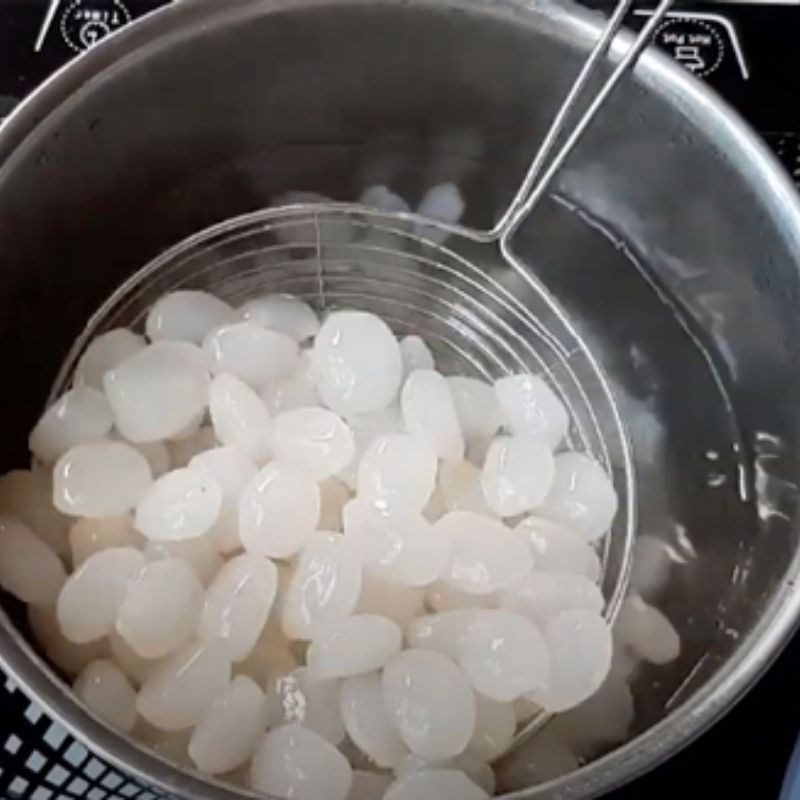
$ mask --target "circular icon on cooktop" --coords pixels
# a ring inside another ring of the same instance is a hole
[[[659,27],[654,36],[656,43],[671,53],[674,59],[688,70],[701,78],[708,76],[718,69],[725,55],[725,45],[719,26],[705,20],[684,16],[667,18]]]
[[[75,0],[65,8],[60,19],[60,30],[63,39],[70,48],[77,52],[88,49],[114,31],[128,23],[132,19],[129,10],[118,0]]]

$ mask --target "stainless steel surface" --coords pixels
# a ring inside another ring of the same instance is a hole
[[[339,200],[353,200],[365,184],[383,179],[412,198],[436,180],[456,178],[467,194],[469,227],[489,229],[514,193],[517,182],[602,27],[599,19],[575,7],[541,3],[420,0],[233,0],[224,5],[199,0],[169,8],[110,38],[54,78],[10,117],[0,134],[0,287],[4,310],[0,325],[15,391],[3,394],[5,468],[21,462],[28,430],[68,347],[106,296],[161,251],[210,224],[260,209],[283,190],[315,188]],[[797,500],[800,388],[798,364],[800,211],[794,189],[743,123],[704,88],[656,53],[648,52],[612,96],[552,188],[559,197],[545,199],[515,235],[515,258],[550,290],[610,380],[633,443],[640,531],[667,540],[675,559],[670,584],[657,600],[680,630],[685,647],[679,662],[643,673],[637,684],[637,738],[570,775],[515,797],[594,797],[656,763],[701,732],[758,677],[795,625],[800,610]],[[0,660],[55,716],[115,763],[184,798],[231,798],[237,795],[179,771],[110,732],[80,709],[11,624],[0,625]],[[491,278],[524,304],[532,299],[530,282],[498,262],[485,264]],[[481,148],[467,147],[452,131],[470,131]]]

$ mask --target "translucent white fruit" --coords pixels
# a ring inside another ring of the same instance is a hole
[[[53,506],[53,486],[51,474],[43,471],[13,470],[0,477],[0,514],[19,519],[24,524],[37,536],[48,544],[58,554],[63,556],[69,553],[68,526],[72,522]]]
[[[341,714],[347,734],[355,745],[380,768],[393,768],[402,762],[408,755],[409,751],[399,734],[392,724],[384,703],[380,676],[376,673],[345,679],[341,689]]]
[[[343,531],[343,526],[342,512],[345,505],[351,498],[350,490],[345,484],[334,478],[329,478],[319,484],[321,504],[320,515],[318,525],[319,529],[329,531]]]
[[[528,517],[519,523],[514,530],[522,535],[528,542],[532,550],[535,570],[555,573],[583,575],[596,583],[601,574],[601,564],[597,553],[584,537],[557,523],[536,517]]]
[[[112,662],[105,660],[97,660],[88,665],[81,673],[74,684],[75,694],[99,717],[113,727],[124,732],[130,732],[136,723],[136,693],[123,673]]]
[[[529,374],[520,374],[501,378],[495,384],[495,390],[504,422],[510,431],[515,434],[531,434],[543,440],[553,449],[563,441],[568,429],[569,419],[566,408],[555,393],[542,378]]]
[[[481,483],[486,500],[490,508],[501,517],[512,517],[532,510],[541,504],[553,485],[555,472],[555,460],[548,446],[535,436],[524,434],[509,437],[505,436],[497,437],[489,447],[481,476]]]
[[[388,326],[376,315],[360,311],[339,311],[331,314],[323,323],[316,337],[312,353],[311,367],[322,401],[331,409],[344,415],[366,413],[386,408],[397,398],[402,378],[402,357],[398,343]]]
[[[233,447],[225,446],[210,449],[194,456],[189,463],[189,469],[204,471],[218,483],[222,491],[222,504],[219,515],[212,531],[220,551],[227,553],[231,552],[242,546],[238,531],[238,512],[240,496],[248,482],[255,476],[257,469],[255,462],[243,452]]]
[[[463,434],[468,442],[479,442],[491,439],[496,434],[502,423],[502,418],[496,394],[492,386],[479,379],[461,376],[455,376],[447,378]]]
[[[444,581],[466,592],[478,594],[489,594],[514,583],[530,571],[532,564],[532,557],[525,541],[494,519],[468,512],[449,512],[433,525],[435,532],[448,538],[451,543],[450,561],[442,575]]]
[[[555,460],[555,475],[552,487],[538,511],[541,516],[558,522],[585,536],[591,542],[607,532],[617,511],[618,499],[612,483],[605,471],[597,462],[582,453],[569,452],[558,455]]]
[[[106,655],[106,644],[104,639],[85,644],[77,644],[64,637],[57,619],[55,608],[51,607],[29,605],[27,609],[27,619],[34,638],[38,643],[49,661],[69,676],[75,676],[91,662]]]
[[[225,653],[231,661],[242,661],[254,647],[265,625],[276,595],[278,578],[277,569],[271,561],[260,556],[245,553],[228,561],[215,577],[207,590],[199,630],[202,639]]]
[[[302,342],[314,336],[319,328],[319,323],[316,313],[306,302],[290,295],[282,294],[273,294],[250,300],[240,307],[240,314],[244,319],[249,320],[269,330],[275,331],[286,335],[298,342]]]
[[[554,617],[544,626],[543,631],[550,654],[550,671],[547,685],[531,694],[532,699],[546,710],[552,712],[562,712],[577,705],[595,693],[605,680],[610,668],[613,648],[611,632],[607,622],[595,612],[579,609],[562,612]]]
[[[113,420],[110,406],[102,392],[89,386],[77,386],[66,393],[47,409],[34,428],[29,437],[29,447],[34,456],[46,464],[53,463],[68,450],[76,445],[101,439],[111,431]]]
[[[314,637],[308,650],[306,658],[311,675],[316,679],[323,680],[349,677],[381,669],[389,659],[401,650],[403,636],[400,626],[383,616],[367,614],[355,614],[332,624],[321,628],[319,634]]]
[[[135,448],[125,443],[108,441],[98,443],[78,445],[61,456],[54,467],[53,480],[53,503],[58,510],[71,516],[88,517],[103,517],[123,514],[133,509],[152,482],[152,476],[148,462]]]
[[[314,533],[301,553],[297,568],[289,583],[282,615],[282,628],[289,639],[310,640],[353,612],[357,604],[361,590],[361,561],[357,550],[349,539],[339,535]]]
[[[182,560],[192,568],[201,584],[207,585],[223,565],[223,560],[217,548],[217,541],[210,533],[198,538],[180,541],[149,541],[145,546],[143,551],[148,561],[153,561],[174,558]]]
[[[410,622],[406,629],[406,638],[410,646],[417,649],[430,650],[440,653],[455,661],[459,657],[461,643],[465,640],[470,629],[477,618],[477,609],[461,609],[446,612],[418,617]]]
[[[331,744],[315,733],[296,724],[289,724],[270,731],[265,735],[258,746],[252,762],[251,781],[253,789],[269,796],[307,800],[346,800],[352,785],[352,770],[346,758]]]
[[[467,754],[485,762],[491,762],[509,749],[513,741],[516,730],[516,715],[513,703],[495,701],[477,692],[475,696],[476,708],[476,721],[474,734],[467,747]]]
[[[353,435],[346,423],[336,414],[324,408],[300,408],[280,413],[273,421],[273,457],[278,461],[296,466],[318,480],[323,480],[338,472],[351,462],[355,453],[355,445]]]
[[[628,646],[643,660],[659,665],[669,663],[680,655],[681,647],[680,638],[674,627],[662,612],[643,601],[641,597],[632,593],[625,599],[617,621],[616,631],[621,641]]]
[[[413,772],[395,781],[389,788],[384,796],[384,800],[421,800],[421,798],[429,798],[437,800],[488,800],[489,795],[466,776],[463,772],[453,769],[430,769],[418,772]]]
[[[199,427],[191,436],[176,440],[168,441],[167,446],[171,468],[175,469],[187,466],[196,455],[219,444],[215,429],[209,425]]]
[[[252,680],[245,676],[239,676],[234,678],[222,695],[218,697],[198,723],[192,734],[188,751],[192,760],[199,770],[207,774],[218,775],[235,769],[248,761],[252,755],[265,726],[266,703],[264,693]]]
[[[494,515],[486,500],[481,482],[481,471],[469,461],[464,460],[459,462],[442,462],[439,471],[439,486],[443,499],[445,507],[448,511],[469,511],[479,514]]]
[[[135,548],[110,548],[93,554],[75,571],[68,578],[58,598],[57,613],[62,632],[70,640],[77,643],[88,643],[108,635],[114,627],[118,611],[130,584],[142,571],[146,563],[144,555]]]
[[[233,316],[233,309],[221,299],[205,291],[191,290],[180,290],[163,295],[153,306],[146,317],[145,328],[146,334],[151,341],[170,340],[199,344],[211,330],[231,320]]]
[[[191,642],[158,664],[149,675],[137,697],[137,710],[142,717],[157,728],[169,732],[176,732],[189,729],[200,721],[214,702],[223,692],[230,681],[231,673],[230,663],[221,648]]]
[[[411,775],[432,770],[451,770],[462,773],[477,786],[485,791],[489,796],[493,796],[496,783],[493,770],[489,765],[469,755],[460,755],[454,758],[432,763],[428,762],[416,755],[412,754],[406,758],[402,764],[394,770],[397,779],[405,778]]]
[[[108,643],[109,657],[126,676],[131,684],[137,688],[141,687],[146,680],[150,672],[157,664],[159,660],[145,658],[137,653],[119,633],[114,628],[109,635]],[[104,640],[97,645],[105,646]]]
[[[362,614],[377,614],[388,618],[392,620],[403,628],[422,610],[425,599],[424,590],[381,579],[365,573],[362,578],[362,588],[356,611]]]
[[[209,379],[203,353],[196,346],[180,342],[158,342],[147,347],[122,362],[104,375],[103,384],[114,414],[116,428],[129,441],[138,443],[155,441],[168,438],[181,431],[203,412],[208,402]]]
[[[510,702],[531,691],[542,687],[548,679],[550,664],[548,648],[539,630],[524,616],[502,610],[481,610],[476,612],[475,619],[458,643],[459,663],[470,679],[474,688],[486,697],[502,702]]]
[[[408,204],[402,197],[391,191],[386,185],[378,184],[367,187],[358,198],[358,203],[365,206],[391,212],[407,212],[411,209]]]
[[[356,490],[358,469],[361,458],[369,446],[378,437],[384,435],[404,432],[402,418],[399,405],[395,404],[379,411],[363,414],[349,415],[348,422],[353,433],[356,447],[356,454],[350,465],[340,472],[338,477],[352,489]]]
[[[425,342],[420,336],[414,335],[409,335],[402,338],[399,343],[403,361],[403,370],[406,377],[414,371],[418,369],[433,370],[435,365],[433,355]]]
[[[428,501],[435,487],[437,468],[437,458],[435,452],[424,440],[400,433],[395,433],[376,437],[363,453],[358,469],[357,493],[360,500],[386,510],[421,511]]]
[[[216,479],[206,471],[180,468],[164,475],[149,486],[142,495],[136,508],[135,519],[135,528],[152,541],[179,541],[197,538],[209,532],[218,519],[222,505],[222,490]]]
[[[464,456],[464,440],[450,387],[446,379],[434,370],[419,369],[412,372],[406,380],[401,393],[401,408],[406,429],[411,434],[419,437],[430,445],[438,457],[451,461],[461,461]]]
[[[129,585],[119,610],[115,629],[140,656],[152,659],[159,658],[179,648],[187,642],[196,628],[202,606],[203,588],[194,570],[185,561],[173,558],[150,562]]]
[[[425,602],[430,609],[435,612],[444,612],[456,610],[482,608],[496,608],[500,606],[500,593],[481,595],[462,591],[443,581],[438,581],[429,587],[425,594]]]
[[[0,587],[24,602],[35,605],[48,606],[54,604],[63,586],[67,576],[61,561],[53,550],[22,523],[11,517],[0,517]]]
[[[465,203],[459,189],[455,184],[449,182],[436,185],[427,191],[421,200],[417,210],[419,215],[452,224],[459,221],[465,208]],[[440,244],[450,235],[445,231],[436,227],[428,226],[423,223],[415,223],[415,234],[422,236],[435,244]]]
[[[393,723],[410,750],[429,760],[446,759],[461,753],[469,742],[474,732],[476,713],[474,695],[465,674],[451,661],[438,653],[410,648],[396,656],[387,664],[382,677],[383,698]]]
[[[669,545],[661,539],[653,535],[644,534],[637,536],[634,544],[633,559],[631,574],[631,588],[641,595],[651,597],[662,589],[667,582],[673,561]]]
[[[270,413],[274,415],[291,409],[314,407],[322,404],[310,368],[310,355],[309,351],[303,351],[296,367],[286,377],[265,384],[260,391],[260,395]]]
[[[353,779],[350,794],[347,796],[347,800],[382,800],[387,789],[393,780],[388,776],[380,773],[358,770],[354,770],[352,774]]]
[[[270,725],[275,726],[286,723],[297,723],[321,736],[333,745],[340,745],[345,737],[345,730],[340,709],[341,680],[317,680],[310,674],[310,670],[303,666],[274,681],[270,690],[269,701],[271,706],[275,706],[277,713],[271,714]]]
[[[245,487],[241,494],[239,506],[239,533],[245,549],[252,553],[278,559],[288,558],[299,552],[317,526],[320,514],[320,490],[315,480],[306,473],[290,465],[270,463],[256,474]]]
[[[270,381],[279,379],[290,373],[297,363],[298,350],[296,341],[285,334],[266,329],[252,321],[243,321],[220,326],[209,333],[203,341],[203,348],[210,357],[211,371],[215,374],[233,374],[252,387],[257,388]]]
[[[136,353],[144,349],[146,345],[144,337],[134,333],[128,329],[118,328],[109,331],[98,336],[92,340],[78,362],[76,369],[74,381],[76,385],[87,385],[99,389],[103,389],[103,380],[105,373]]]
[[[211,384],[209,395],[209,411],[213,427],[217,438],[221,443],[235,448],[241,451],[257,464],[262,464],[269,458],[271,451],[272,425],[270,415],[264,403],[258,395],[240,379],[228,374],[216,376]]]
[[[530,617],[538,624],[543,624],[562,611],[574,609],[582,609],[600,614],[606,604],[601,591],[595,583],[584,575],[534,571],[503,591],[502,603],[505,608],[522,613]]]
[[[427,586],[439,578],[447,564],[450,552],[450,538],[438,534],[422,515],[415,513],[389,512],[383,513],[358,499],[346,504],[343,511],[345,537],[352,541],[359,552],[366,572],[375,577],[413,587]]]

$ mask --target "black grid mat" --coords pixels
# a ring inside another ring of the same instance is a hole
[[[0,792],[1,800],[169,800],[168,796],[143,785],[104,763],[71,737],[60,724],[52,721],[16,687],[10,679],[0,687]]]

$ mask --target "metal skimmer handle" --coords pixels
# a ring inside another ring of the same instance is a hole
[[[546,192],[552,181],[620,80],[633,66],[649,42],[655,30],[673,5],[674,0],[662,0],[608,78],[598,91],[572,129],[568,130],[569,119],[591,78],[597,71],[634,0],[619,0],[613,13],[559,109],[515,196],[499,221],[489,233],[489,238],[504,243],[511,237]],[[547,162],[561,139],[563,144],[553,157]]]

